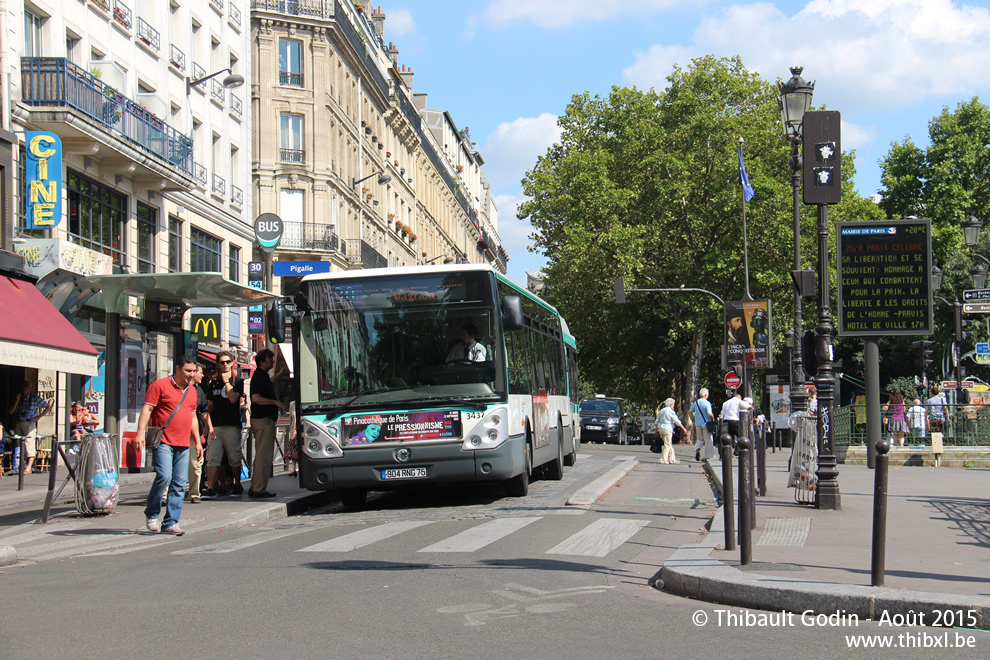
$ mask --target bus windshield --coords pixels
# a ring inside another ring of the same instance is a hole
[[[490,402],[505,399],[505,366],[491,274],[483,272],[437,273],[306,280],[301,287],[312,310],[301,321],[299,380],[302,413],[342,414],[345,410],[388,406],[423,407]]]

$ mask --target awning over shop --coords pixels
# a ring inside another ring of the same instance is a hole
[[[116,312],[120,296],[133,296],[160,303],[186,307],[240,307],[261,304],[277,297],[274,293],[249,287],[226,279],[218,273],[212,272],[194,273],[164,273],[101,275],[90,277],[89,281],[103,290],[106,312]]]
[[[61,372],[93,376],[98,375],[98,353],[86,339],[59,312],[30,281],[0,275],[0,363],[7,365],[41,369],[49,369]]]

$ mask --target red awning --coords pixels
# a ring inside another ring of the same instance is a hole
[[[58,311],[30,281],[0,275],[0,364],[94,376],[98,375],[98,353],[70,322]]]

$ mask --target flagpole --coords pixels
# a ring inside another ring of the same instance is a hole
[[[742,179],[743,170],[742,147],[744,140],[741,136],[738,140],[739,144],[740,178],[740,188],[742,199],[742,221],[743,231],[744,253],[745,289],[745,294],[744,299],[748,301],[753,300],[750,293],[749,280],[748,253],[747,220],[746,222],[746,191]]]

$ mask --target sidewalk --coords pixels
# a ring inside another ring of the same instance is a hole
[[[719,508],[712,520],[708,536],[694,544],[683,546],[665,561],[661,574],[666,591],[707,601],[773,611],[813,611],[829,614],[841,609],[865,619],[878,617],[882,608],[892,613],[927,612],[926,624],[934,623],[934,610],[973,609],[981,628],[990,630],[990,469],[899,466],[889,468],[885,587],[871,587],[874,470],[858,465],[838,465],[841,511],[819,511],[812,505],[795,503],[794,490],[787,488],[787,451],[768,454],[767,497],[757,499],[757,522],[752,534],[752,565],[739,567],[739,551],[724,551],[723,508]],[[716,474],[722,475],[717,460],[712,466]],[[738,485],[738,465],[734,465],[734,482]]]
[[[52,507],[52,515],[47,524],[39,523],[48,488],[49,473],[25,474],[24,489],[17,491],[17,475],[6,476],[0,483],[0,521],[4,515],[4,507],[21,504],[37,504],[37,519],[35,523],[17,525],[0,533],[0,566],[12,565],[20,559],[40,559],[50,558],[39,545],[62,527],[78,527],[85,524],[87,533],[99,549],[110,549],[127,546],[146,539],[149,534],[145,528],[144,509],[148,490],[155,473],[120,474],[121,495],[114,513],[106,516],[83,517],[76,513],[74,483],[70,482]],[[309,509],[331,503],[337,495],[332,491],[312,492],[299,487],[296,477],[281,472],[270,480],[268,490],[277,494],[276,498],[264,500],[247,497],[248,484],[244,482],[245,493],[239,498],[224,497],[195,504],[185,501],[180,522],[187,531],[241,527],[295,515]],[[56,490],[68,473],[60,466]]]

